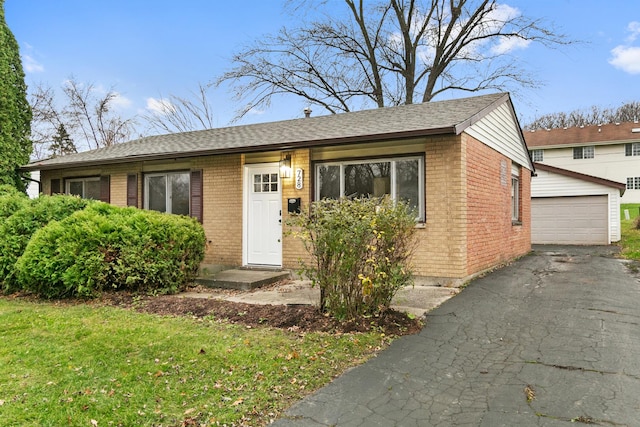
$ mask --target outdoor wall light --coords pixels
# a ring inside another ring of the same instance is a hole
[[[280,177],[283,178],[291,178],[292,174],[291,155],[292,154],[285,154],[282,158],[279,163],[280,173]]]

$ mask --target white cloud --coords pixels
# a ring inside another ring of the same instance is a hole
[[[117,92],[114,92],[115,95],[111,102],[113,106],[117,109],[124,109],[128,108],[132,105],[132,101],[128,98]]]
[[[169,100],[165,99],[160,99],[149,97],[146,101],[146,108],[155,114],[159,114],[164,115],[172,112],[176,109]]]
[[[525,49],[531,42],[531,40],[526,40],[519,38],[512,37],[510,38],[505,37],[501,37],[496,45],[492,46],[491,51],[495,54],[499,55],[503,54],[508,53],[517,49]]]
[[[636,21],[633,21],[628,24],[627,29],[630,34],[626,40],[629,44],[625,45],[619,45],[611,50],[612,57],[608,62],[615,67],[629,74],[640,74],[640,47],[630,46],[640,35],[640,22]]]
[[[44,70],[44,66],[35,60],[32,56],[23,53],[22,58],[22,63],[25,71],[31,73],[43,72]]]
[[[633,21],[628,24],[627,29],[631,34],[627,37],[627,41],[630,43],[634,42],[640,35],[640,22],[636,21]]]
[[[614,48],[611,52],[613,56],[609,61],[610,64],[619,69],[630,74],[640,74],[640,47],[622,46],[622,45]]]

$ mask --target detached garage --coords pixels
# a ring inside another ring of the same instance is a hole
[[[626,188],[625,184],[612,181],[542,164],[536,163],[535,167],[537,174],[532,180],[531,221],[532,244],[541,244],[606,245],[620,240],[620,199]]]

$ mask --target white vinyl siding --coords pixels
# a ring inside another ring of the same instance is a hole
[[[616,144],[596,145],[597,153],[597,160],[573,160],[573,147],[559,148],[546,148],[544,151],[544,164],[570,170],[584,174],[605,179],[624,184],[628,183],[626,178],[640,176],[639,161],[639,157],[625,156],[625,144],[620,143]],[[640,190],[627,190],[621,199],[621,203],[640,203]]]
[[[465,131],[469,135],[512,160],[528,169],[532,168],[531,164],[522,135],[521,131],[517,126],[517,120],[513,116],[512,111],[506,103],[501,105],[479,121],[468,127]]]

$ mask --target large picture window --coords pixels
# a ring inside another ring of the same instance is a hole
[[[65,180],[65,193],[68,194],[78,196],[82,198],[100,200],[101,198],[101,184],[100,177],[89,177],[87,178],[74,178]]]
[[[317,164],[315,172],[315,196],[317,200],[328,198],[336,199],[341,197],[354,198],[390,196],[393,200],[403,200],[416,210],[418,220],[424,221],[424,161],[422,157],[405,157],[401,158],[332,162]]]
[[[144,208],[146,209],[176,214],[185,215],[190,215],[190,176],[189,172],[172,172],[170,173],[155,173],[145,175],[144,187],[145,193]]]

